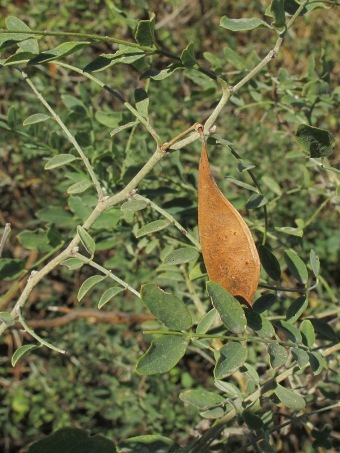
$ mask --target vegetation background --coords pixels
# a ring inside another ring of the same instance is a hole
[[[105,309],[127,317],[101,320],[93,316],[80,319],[79,314],[64,325],[57,325],[54,307],[64,315],[78,306],[76,295],[81,283],[94,272],[89,266],[70,274],[66,269],[53,272],[39,287],[25,307],[25,316],[42,336],[69,352],[66,357],[42,348],[12,368],[9,360],[17,347],[31,340],[24,331],[11,329],[0,339],[0,450],[6,453],[17,452],[31,442],[64,426],[77,427],[101,434],[118,442],[132,436],[157,433],[170,437],[185,446],[193,435],[204,432],[210,421],[201,417],[196,408],[179,400],[180,391],[193,388],[214,389],[212,368],[199,351],[191,348],[179,365],[164,375],[140,376],[135,373],[135,364],[150,342],[142,330],[153,325],[140,301],[129,292],[119,293]],[[269,239],[282,267],[282,284],[289,288],[297,285],[282,258],[282,248],[293,248],[306,261],[312,247],[321,260],[320,284],[311,294],[305,316],[323,317],[335,327],[334,315],[339,297],[339,268],[340,248],[339,205],[334,189],[338,183],[338,173],[324,171],[315,161],[307,159],[293,139],[298,123],[308,121],[337,135],[339,128],[339,20],[336,9],[320,9],[298,20],[286,39],[278,57],[231,100],[216,123],[219,136],[233,143],[244,160],[252,164],[268,199]],[[43,172],[44,163],[57,152],[69,152],[71,147],[56,124],[42,123],[28,128],[21,125],[30,114],[45,112],[16,69],[9,67],[0,70],[0,118],[1,122],[0,169],[1,224],[11,223],[13,230],[3,256],[23,260],[26,269],[70,239],[74,228],[93,205],[93,194],[65,197],[66,188],[82,176],[74,168]],[[195,43],[196,57],[202,65],[233,80],[261,59],[276,42],[271,29],[259,29],[244,33],[229,33],[218,24],[224,14],[233,18],[262,16],[268,1],[149,1],[71,0],[67,2],[3,0],[0,7],[0,28],[5,28],[4,18],[12,14],[36,30],[87,32],[132,41],[138,20],[148,19],[150,10],[156,14],[156,35],[163,48],[178,55],[191,41]],[[109,194],[120,190],[155,150],[148,133],[140,128],[134,133],[126,130],[111,140],[110,130],[133,119],[114,97],[81,75],[50,63],[39,69],[31,68],[31,74],[40,90],[75,134]],[[185,266],[170,268],[162,264],[162,258],[184,240],[177,231],[167,231],[137,239],[134,233],[144,224],[160,217],[155,211],[123,212],[118,206],[100,219],[94,228],[97,245],[97,260],[138,290],[141,284],[151,281],[189,300],[192,296]],[[169,60],[164,56],[123,66],[117,65],[97,75],[101,80],[120,92],[133,104],[134,89],[148,87],[150,118],[159,135],[166,141],[196,122],[204,122],[220,97],[220,88],[214,81],[198,72],[180,71],[161,81],[140,80],[140,75],[149,68],[164,69]],[[197,142],[163,160],[139,187],[139,191],[172,215],[187,229],[197,233],[197,172],[200,146]],[[290,426],[283,435],[274,436],[276,451],[325,451],[322,442],[331,441],[330,448],[340,443],[338,414],[333,410],[311,416],[310,427]],[[248,217],[256,240],[260,240],[263,229],[263,210],[244,210],[250,192],[226,180],[227,176],[251,182],[237,167],[239,161],[225,148],[211,144],[211,159],[216,178],[222,190],[239,210]],[[322,380],[332,383],[325,391],[331,400],[337,399],[335,388],[336,368],[333,364],[327,375],[301,377],[302,386],[322,398]],[[111,53],[114,46],[104,43],[95,43],[84,51],[70,56],[68,61],[81,69],[102,53]],[[25,283],[22,278],[1,283],[0,311],[11,308]],[[241,425],[229,431],[228,452],[244,446],[246,428]],[[103,289],[99,286],[81,301],[81,309],[95,309]],[[281,293],[272,308],[276,316],[284,315],[292,301]],[[248,352],[261,375],[263,353],[255,343]],[[42,45],[52,49],[61,42],[60,37],[48,36]],[[331,167],[340,168],[340,153],[336,151],[328,158]],[[250,385],[241,372],[232,378],[242,389]],[[321,80],[323,90],[315,96],[312,81]],[[204,283],[202,278],[195,291],[204,294]],[[313,427],[318,429],[319,437],[312,433]]]

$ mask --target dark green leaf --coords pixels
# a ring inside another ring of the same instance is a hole
[[[227,328],[227,329],[236,334],[240,334],[243,333],[246,327],[246,319],[244,311],[241,306],[239,301],[226,291],[220,284],[211,281],[207,283],[207,290],[210,297],[213,305],[216,309],[223,323]]]
[[[261,263],[266,273],[274,280],[278,281],[281,277],[281,272],[280,265],[277,259],[273,253],[266,247],[261,244],[258,246],[258,250],[260,258]]]
[[[11,360],[11,363],[13,367],[17,364],[17,362],[31,351],[38,348],[39,346],[35,344],[26,344],[28,345],[24,345],[18,348],[14,353]]]
[[[261,418],[250,410],[244,410],[242,414],[242,417],[244,421],[247,425],[248,427],[254,430],[259,430],[263,428],[263,422]]]
[[[216,320],[217,312],[215,308],[214,308],[207,312],[198,324],[196,328],[196,333],[199,334],[204,334],[208,332],[213,326]]]
[[[301,296],[293,301],[289,307],[287,311],[286,318],[286,320],[291,322],[294,323],[300,317],[307,307],[308,305],[308,300],[305,296]]]
[[[47,161],[44,168],[47,170],[50,170],[67,164],[77,159],[76,157],[70,154],[60,154],[56,156],[55,156]]]
[[[34,114],[28,117],[23,121],[23,125],[26,126],[42,122],[46,121],[51,118],[50,116],[45,114],[37,113],[38,114]]]
[[[140,78],[143,80],[143,79],[150,78],[154,80],[163,80],[169,77],[175,72],[181,69],[183,69],[183,65],[178,63],[171,63],[166,69],[160,70],[154,69],[150,69],[146,71],[142,74]]]
[[[141,292],[141,297],[143,302],[155,317],[165,324],[169,329],[181,331],[190,329],[192,322],[191,316],[186,306],[179,298],[160,289],[157,285],[151,284],[142,285]]]
[[[305,264],[297,254],[294,250],[289,249],[284,251],[284,258],[287,265],[290,271],[295,278],[301,283],[306,284],[308,277],[308,272],[307,268]]]
[[[261,26],[268,27],[270,27],[267,23],[260,19],[256,18],[251,18],[231,19],[226,16],[223,16],[220,21],[220,26],[229,30],[234,31],[246,31],[254,29]]]
[[[145,225],[139,229],[136,233],[136,238],[142,237],[142,236],[156,232],[160,231],[170,225],[170,222],[166,220],[156,220]]]
[[[272,306],[277,300],[277,296],[274,294],[270,293],[266,293],[261,296],[257,299],[256,300],[253,305],[253,310],[260,314],[261,314],[267,310],[272,307]]]
[[[326,322],[321,319],[320,319],[315,318],[310,321],[317,332],[327,339],[333,341],[338,341],[338,339],[337,335],[331,326]]]
[[[193,261],[197,259],[199,255],[198,251],[195,248],[187,246],[189,247],[184,247],[171,252],[167,255],[163,261],[163,265],[164,264],[176,265],[186,263]]]
[[[77,227],[77,232],[79,236],[81,242],[84,247],[88,253],[92,256],[94,255],[95,251],[95,242],[88,232],[81,226],[79,224]]]
[[[58,59],[64,57],[73,53],[84,47],[89,46],[92,42],[65,42],[52,49],[43,52],[37,55],[28,61],[28,65],[35,65],[39,64]]]
[[[282,404],[289,408],[289,409],[296,410],[302,410],[305,406],[305,402],[303,397],[292,390],[284,387],[279,384],[278,383],[275,392],[276,396],[278,397]]]
[[[77,297],[78,301],[80,302],[85,295],[96,285],[104,279],[105,277],[101,275],[93,275],[84,281],[79,289]]]
[[[120,287],[110,287],[112,288],[108,288],[102,295],[98,303],[98,309],[100,309],[111,300],[114,296],[123,291],[124,291],[124,288]]]
[[[274,22],[272,22],[272,25],[277,28],[283,28],[285,25],[286,20],[285,17],[285,12],[284,8],[285,0],[272,0],[270,9],[272,14],[274,18]]]
[[[112,54],[103,54],[93,61],[84,67],[83,72],[97,72],[108,69],[110,67],[117,64],[131,64],[139,60],[145,56],[145,52],[139,49],[123,46],[119,46],[119,50]],[[118,97],[120,96],[118,93]]]
[[[247,350],[245,346],[240,343],[236,342],[230,342],[222,347],[219,351],[220,356],[217,361],[214,371],[214,375],[216,379],[223,379],[228,376],[233,374],[236,370],[242,366],[246,360],[247,356]]]
[[[180,57],[181,59],[182,64],[186,67],[193,67],[197,62],[196,63],[195,52],[195,45],[192,43],[190,43],[182,52]]]
[[[152,46],[155,42],[154,30],[155,24],[155,14],[151,12],[150,19],[148,20],[142,20],[138,22],[137,28],[135,34],[135,41],[142,46]]]
[[[148,116],[149,100],[147,92],[143,89],[141,88],[136,88],[134,94],[136,105],[136,109],[140,114],[142,116],[145,118],[148,118]]]
[[[302,368],[307,365],[309,361],[309,357],[307,352],[305,350],[298,348],[293,348],[292,350],[292,354],[294,358],[298,363],[300,368]]]
[[[256,209],[265,205],[269,202],[268,201],[263,195],[256,193],[258,194],[253,194],[248,200],[246,204],[247,209]]]
[[[297,343],[301,343],[302,342],[302,338],[301,334],[297,328],[292,324],[289,322],[279,320],[281,321],[275,321],[274,323],[276,327],[284,333],[287,337],[289,339],[293,342]]]
[[[271,323],[265,318],[251,309],[245,307],[244,311],[247,319],[247,323],[248,327],[255,331],[258,335],[264,338],[270,338],[275,335],[275,331]]]
[[[203,389],[199,388],[199,389],[190,390],[180,393],[179,397],[183,402],[189,403],[202,410],[207,409],[213,406],[220,405],[225,401],[225,398],[220,395],[216,393],[207,391]]]
[[[1,258],[0,261],[0,280],[8,281],[13,280],[18,277],[24,268],[25,264],[24,261],[17,259],[5,258]]]
[[[307,125],[301,124],[298,129],[295,135],[297,142],[310,157],[315,158],[322,157],[326,157],[330,155],[335,147],[335,137],[331,133],[326,130],[314,127]]]
[[[172,335],[166,335],[155,338],[146,353],[137,361],[136,372],[142,375],[150,375],[160,373],[164,373],[172,369],[184,355],[189,341],[184,337]]]
[[[314,374],[315,375],[317,375],[321,373],[323,369],[327,369],[327,364],[326,359],[317,351],[313,351],[315,352],[310,352],[308,353],[309,357],[309,361]]]
[[[286,362],[288,355],[287,350],[282,346],[278,344],[274,343],[268,346],[268,352],[269,352],[271,367],[276,368],[283,366]]]
[[[176,453],[180,453],[181,451],[176,443],[172,440],[163,436],[156,434],[152,435],[145,435],[133,437],[119,443],[118,450],[119,453],[169,453],[171,452]]]
[[[37,217],[45,222],[52,223],[63,228],[73,226],[74,224],[71,214],[63,209],[62,207],[56,206],[48,206],[48,207],[41,209],[36,212]]]
[[[61,453],[59,452],[68,453],[114,453],[117,451],[113,442],[101,435],[97,435],[91,436],[86,432],[79,429],[71,428],[63,428],[46,437],[32,444],[27,451],[27,453]]]

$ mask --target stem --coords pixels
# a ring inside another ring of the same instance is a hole
[[[138,291],[137,291],[127,283],[114,274],[113,273],[97,263],[83,255],[79,253],[75,253],[75,257],[79,259],[85,263],[98,270],[108,277],[112,279],[117,282],[126,289],[127,289],[139,298],[141,298],[141,297]]]
[[[201,248],[200,244],[182,225],[178,222],[177,222],[173,216],[161,208],[156,204],[149,199],[143,196],[137,194],[133,196],[134,199],[143,201],[170,221],[170,223],[174,225],[195,247],[199,252],[201,252]]]
[[[5,226],[2,237],[1,236],[0,247],[0,258],[2,255],[2,253],[5,246],[7,240],[10,234],[11,230],[11,225],[10,223],[6,223]]]
[[[327,199],[323,201],[317,209],[312,215],[309,220],[305,222],[304,227],[305,228],[307,228],[317,217],[322,210],[331,200],[331,198],[327,198]]]
[[[101,199],[104,195],[104,194],[99,181],[96,176],[88,159],[82,150],[75,138],[71,133],[64,123],[61,119],[48,103],[42,95],[37,89],[33,83],[23,71],[22,75],[24,79],[28,84],[36,96],[51,114],[53,118],[54,118],[66,135],[68,139],[74,147],[80,156],[88,172],[97,191],[98,197]]]
[[[302,293],[302,294],[306,293],[307,289],[293,288],[288,288],[276,286],[273,286],[260,283],[259,286],[260,287],[273,290],[276,291],[289,292],[293,292]]]

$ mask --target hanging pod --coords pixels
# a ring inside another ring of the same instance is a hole
[[[200,241],[202,249],[203,258],[207,271],[210,280],[220,283],[230,294],[251,306],[254,295],[257,288],[260,274],[260,262],[257,250],[250,230],[240,214],[224,196],[219,189],[212,176],[209,163],[206,144],[203,134],[201,134],[203,144],[199,167],[198,200],[198,222]]]

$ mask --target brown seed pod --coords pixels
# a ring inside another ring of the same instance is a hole
[[[220,283],[229,293],[240,300],[246,302],[251,308],[253,298],[258,284],[260,272],[260,261],[252,235],[247,225],[239,213],[220,191],[211,174],[206,145],[203,135],[202,136],[203,144],[199,167],[198,200],[198,226],[203,258],[210,280]]]

